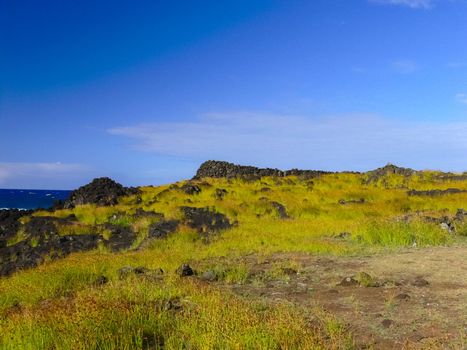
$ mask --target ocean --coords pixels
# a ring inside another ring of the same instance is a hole
[[[71,191],[61,190],[39,190],[17,189],[0,189],[0,209],[27,209],[48,208],[52,206],[56,200],[62,200],[67,199]]]

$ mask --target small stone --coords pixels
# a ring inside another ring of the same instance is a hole
[[[121,268],[117,271],[117,273],[120,279],[123,279],[127,277],[133,273],[134,272],[134,268],[131,266],[125,266]]]
[[[148,273],[150,270],[147,268],[142,266],[138,266],[140,267],[137,267],[133,270],[134,274],[135,274],[139,275]]]
[[[192,268],[187,264],[183,264],[176,270],[177,274],[181,277],[185,277],[194,275],[194,272]]]
[[[379,285],[380,284],[376,282],[372,276],[365,272],[360,272],[355,276],[355,280],[359,283],[358,284],[364,287],[378,287]]]
[[[98,277],[95,282],[96,285],[103,285],[107,283],[108,282],[108,278],[106,276],[102,275]]]
[[[203,272],[203,273],[200,277],[202,280],[212,282],[217,280],[218,278],[218,277],[215,271],[211,270],[210,270]]]
[[[342,232],[340,233],[335,237],[341,239],[346,239],[350,238],[351,234],[348,232]]]
[[[394,323],[395,322],[389,319],[384,319],[381,323],[384,328],[388,328],[392,326]]]
[[[419,287],[425,287],[429,285],[430,283],[426,280],[420,277],[416,279],[410,283],[414,286]]]
[[[353,278],[355,277],[346,277],[338,284],[341,286],[345,286],[345,287],[349,286],[353,286],[358,285],[358,281]]]
[[[295,275],[297,274],[297,270],[296,270],[292,268],[286,267],[287,268],[282,268],[282,272],[287,275]]]
[[[408,301],[410,299],[410,295],[406,293],[401,293],[396,296],[395,295],[395,300],[404,301]]]

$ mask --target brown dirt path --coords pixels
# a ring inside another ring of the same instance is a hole
[[[359,257],[320,257],[298,253],[276,254],[266,259],[250,256],[241,259],[241,263],[246,264],[252,273],[246,283],[228,286],[236,293],[249,298],[260,298],[269,302],[291,302],[309,311],[311,316],[316,307],[322,308],[334,315],[352,331],[358,348],[391,349],[416,348],[425,349],[467,349],[467,247],[464,245],[452,247],[437,247],[422,249],[411,249],[396,253]],[[365,272],[374,278],[368,283],[376,286],[365,287],[351,280],[348,286],[339,283],[347,277],[354,276],[360,272]],[[277,269],[282,269],[282,275],[277,276]]]

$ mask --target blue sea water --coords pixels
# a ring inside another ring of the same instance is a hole
[[[0,189],[0,209],[8,208],[27,209],[48,208],[52,206],[55,201],[67,199],[71,191],[59,190],[38,190],[16,189]]]

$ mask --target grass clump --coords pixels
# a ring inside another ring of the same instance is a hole
[[[402,222],[389,222],[374,222],[365,227],[360,234],[356,236],[356,240],[370,245],[388,247],[426,246],[443,245],[448,244],[453,239],[448,232],[437,225],[426,223],[421,221],[417,221],[408,223]]]

